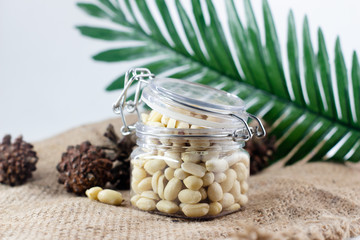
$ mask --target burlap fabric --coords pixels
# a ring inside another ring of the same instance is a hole
[[[103,122],[79,127],[49,139],[34,144],[40,158],[33,179],[21,186],[16,187],[0,186],[0,239],[193,239],[222,239],[231,237],[245,239],[344,239],[355,236],[360,235],[360,170],[340,165],[325,163],[314,163],[272,170],[250,178],[249,204],[244,211],[239,212],[210,221],[195,222],[155,215],[133,209],[129,205],[129,195],[127,191],[122,192],[126,200],[124,205],[119,207],[104,204],[67,193],[62,186],[57,183],[57,174],[55,167],[67,146],[78,144],[85,140],[89,140],[94,144],[103,144],[107,141],[102,135],[110,121],[119,129],[118,120],[109,120]]]

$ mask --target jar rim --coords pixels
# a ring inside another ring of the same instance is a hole
[[[161,138],[203,138],[210,139],[208,138],[221,139],[228,139],[233,140],[237,142],[246,142],[240,138],[239,138],[241,134],[246,135],[246,129],[241,129],[240,131],[235,128],[212,128],[192,129],[170,128],[158,127],[150,126],[146,125],[141,122],[137,122],[135,125],[136,131],[136,135],[140,138],[146,135]],[[237,136],[233,136],[236,131]],[[236,139],[233,138],[236,137]]]

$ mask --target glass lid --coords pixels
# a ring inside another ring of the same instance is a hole
[[[245,104],[240,98],[232,94],[204,85],[183,80],[167,78],[153,78],[144,89],[142,95],[142,100],[153,109],[167,116],[196,125],[209,127],[222,128],[229,127],[229,125],[237,128],[244,124],[232,115],[237,115],[241,117],[246,121],[247,120],[247,116],[245,112]]]

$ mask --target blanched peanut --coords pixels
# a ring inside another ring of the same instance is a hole
[[[187,204],[183,203],[181,203],[180,202],[179,207],[182,211],[182,208]]]
[[[214,178],[214,173],[210,172],[207,172],[202,179],[203,181],[203,185],[204,187],[208,186],[212,183],[214,182],[215,176]]]
[[[166,179],[169,180],[173,178],[174,176],[174,171],[176,171],[172,168],[169,167],[165,169],[164,174]]]
[[[165,127],[162,123],[158,122],[153,122],[149,121],[145,124],[148,126],[155,127]],[[152,143],[155,144],[157,143]]]
[[[232,188],[231,187],[230,193],[234,196],[235,200],[235,202],[238,202],[238,200],[240,197],[241,193],[241,189],[240,182],[236,180],[235,181]]]
[[[221,183],[225,181],[227,177],[225,173],[221,172],[217,173],[215,173],[214,176],[214,180],[219,183]]]
[[[249,154],[247,152],[243,151],[241,151],[238,156],[239,157],[239,161],[243,163],[247,168],[249,168],[250,160]]]
[[[138,187],[139,181],[132,180],[131,185],[131,189],[137,194],[139,194],[143,191],[140,191]]]
[[[161,212],[168,213],[173,214],[171,213],[175,213],[179,210],[179,206],[177,206],[174,202],[165,200],[161,200],[156,204],[156,208]]]
[[[150,113],[148,118],[148,122],[160,122],[162,117],[162,113],[161,115],[160,113],[155,111],[156,110],[152,110]]]
[[[141,192],[151,190],[152,188],[152,177],[147,177],[145,178],[138,183],[137,187]]]
[[[130,201],[133,206],[136,206],[136,202],[141,198],[140,195],[137,194],[135,195],[132,197],[131,197]]]
[[[185,171],[180,168],[179,168],[175,170],[174,173],[174,177],[180,180],[184,180],[185,178],[189,176],[189,174],[185,172]]]
[[[225,208],[229,207],[236,202],[235,201],[235,200],[232,194],[228,193],[224,193],[223,196],[223,198],[219,201],[223,208]]]
[[[198,204],[186,204],[186,205],[182,207],[182,210],[185,215],[189,217],[200,217],[204,216],[208,213],[209,209],[209,204],[205,203],[200,203]]]
[[[240,182],[241,186],[241,192],[242,194],[246,194],[248,192],[249,186],[247,182],[246,181],[242,181]]]
[[[97,196],[99,192],[103,190],[101,187],[93,187],[87,190],[86,191],[85,193],[89,199],[94,200],[98,200],[98,197]]]
[[[240,209],[242,207],[237,203],[235,203],[225,209],[223,210],[228,211],[236,211]]]
[[[150,175],[152,175],[158,171],[164,169],[166,165],[166,163],[161,159],[153,159],[145,163],[144,168]]]
[[[222,210],[222,205],[218,202],[213,202],[209,204],[209,210],[208,215],[215,215],[219,214]]]
[[[210,141],[206,140],[189,140],[190,145],[193,147],[209,147],[210,145]]]
[[[103,203],[114,205],[119,205],[122,203],[123,199],[122,194],[119,192],[113,190],[107,189],[100,191],[97,196],[98,200]]]
[[[167,125],[170,118],[164,115],[163,115],[161,119],[161,123],[165,125],[166,126]]]
[[[201,194],[202,195],[201,200],[205,200],[207,197],[207,193],[205,189],[206,188],[200,188],[199,191]]]
[[[161,177],[162,172],[160,171],[156,172],[152,177],[151,186],[152,186],[152,190],[156,193],[158,192],[158,182],[160,175]]]
[[[163,199],[164,199],[164,182],[165,178],[164,175],[162,175],[159,177],[158,184],[158,188],[157,192],[160,198]]]
[[[225,181],[221,183],[221,186],[223,190],[223,192],[228,192],[232,188],[237,176],[236,177],[236,173],[233,169],[229,169],[225,172],[227,177]]]
[[[213,182],[208,188],[207,194],[209,199],[214,202],[219,201],[223,198],[223,192],[221,187],[219,183],[215,182]]]
[[[195,176],[190,176],[183,180],[185,186],[190,189],[196,191],[200,189],[203,185],[203,181],[202,179]]]
[[[218,159],[220,154],[219,151],[207,151],[207,154],[203,155],[202,160],[204,162],[211,160],[216,160]]]
[[[229,168],[228,163],[226,160],[220,159],[213,159],[215,160],[210,160],[205,163],[207,171],[218,172],[223,172],[227,170]]]
[[[181,163],[181,168],[186,172],[198,177],[203,177],[205,174],[206,170],[203,166],[193,163],[183,163],[182,165]]]
[[[242,194],[238,200],[238,203],[242,206],[246,205],[246,204],[248,201],[248,197],[247,196]]]
[[[136,203],[136,205],[139,209],[147,211],[151,211],[155,209],[155,201],[151,199],[147,198],[140,198]]]
[[[189,129],[190,127],[191,126],[187,123],[180,121],[178,121],[176,125],[176,128],[183,129]]]
[[[172,152],[166,151],[164,154],[164,160],[166,164],[170,167],[175,169],[180,168],[182,162],[181,160],[181,156],[179,152]]]
[[[237,152],[232,153],[228,156],[224,157],[223,159],[227,161],[229,166],[230,167],[236,163],[238,163],[240,159],[239,154],[240,154],[239,151],[235,151]]]
[[[171,201],[176,199],[182,187],[182,183],[179,179],[175,178],[172,178],[168,183],[165,188],[164,191],[164,198]]]
[[[159,198],[157,194],[155,192],[151,191],[144,191],[146,192],[142,192],[140,196],[146,198],[152,199],[155,200],[159,200]]]
[[[178,122],[174,119],[170,118],[167,123],[167,128],[176,128],[176,123]]]
[[[237,175],[237,180],[242,181],[243,181],[247,178],[248,174],[248,170],[244,164],[242,163],[236,163],[232,168],[234,169]]]
[[[143,168],[135,167],[134,168],[132,171],[132,176],[134,179],[139,181],[146,177],[146,175],[147,175],[145,170]]]
[[[201,161],[202,156],[197,152],[192,151],[190,152],[185,152],[181,153],[181,158],[184,162],[188,162],[197,163]]]
[[[194,129],[203,129],[205,128],[197,125],[191,125],[191,127],[189,128]]]
[[[150,114],[142,113],[141,114],[141,120],[144,124],[148,121],[149,115]]]
[[[202,197],[201,193],[199,191],[195,191],[188,189],[183,189],[185,190],[181,190],[178,195],[178,199],[183,203],[190,203],[192,204],[200,202]]]

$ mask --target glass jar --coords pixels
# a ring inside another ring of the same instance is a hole
[[[245,112],[243,101],[238,97],[219,90],[198,84],[175,79],[157,79],[146,69],[135,69],[128,72],[125,78],[124,91],[114,105],[114,111],[121,114],[124,125],[121,130],[124,135],[136,131],[138,147],[131,153],[131,204],[138,209],[164,215],[192,218],[212,218],[225,215],[240,210],[248,201],[247,192],[249,187],[247,181],[249,174],[249,154],[242,148],[245,142],[255,134],[260,137],[266,133],[260,121],[256,117]],[[134,126],[127,125],[123,112],[124,108],[131,112],[137,111],[140,119]],[[126,101],[126,91],[135,79],[139,81],[134,101]],[[149,115],[145,114],[139,115],[138,104],[143,101],[154,110]],[[254,129],[249,127],[247,123],[248,117],[255,119],[260,126]],[[146,82],[147,86],[143,90],[140,101],[141,82]]]

